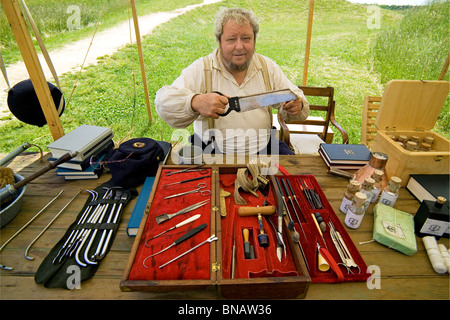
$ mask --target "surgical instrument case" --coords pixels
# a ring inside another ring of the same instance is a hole
[[[342,234],[347,245],[363,273],[345,273],[345,281],[365,281],[368,277],[366,265],[327,200],[313,176],[289,176],[295,192],[303,209],[304,219],[301,224],[307,233],[302,232],[298,223],[289,227],[289,217],[285,214],[283,218],[283,239],[286,245],[280,259],[277,250],[277,219],[279,210],[277,193],[279,189],[274,180],[288,177],[268,175],[269,184],[265,189],[254,194],[239,189],[239,195],[246,201],[245,205],[236,204],[234,194],[238,169],[247,167],[243,165],[223,165],[203,166],[204,172],[188,172],[170,175],[171,172],[187,168],[190,166],[166,165],[160,166],[134,243],[120,285],[121,291],[136,291],[165,292],[195,290],[216,290],[219,295],[228,299],[258,299],[271,298],[282,299],[305,298],[310,282],[338,282],[332,271],[324,272],[317,271],[317,253],[316,244],[318,237],[312,228],[311,213],[320,212],[326,222],[332,221],[338,231]],[[296,180],[306,177],[318,192],[324,208],[314,210],[308,207],[307,199],[302,195],[300,187]],[[266,205],[276,207],[274,214],[262,216],[260,222],[257,215],[243,216],[238,213],[241,207],[261,207]],[[210,203],[158,224],[156,217],[175,212],[210,198]],[[194,228],[206,222],[207,228],[182,243],[176,244],[176,240]],[[187,225],[177,228],[151,239],[186,219],[200,213],[200,218]],[[331,248],[333,244],[328,231],[324,233],[331,255],[337,260],[337,252]],[[222,203],[226,208],[226,215],[221,215],[221,189],[230,195],[222,199]],[[264,248],[259,241],[262,233],[267,235],[269,246]],[[300,234],[300,246],[293,239],[294,230]],[[198,191],[183,196],[167,197],[189,191]],[[218,240],[209,242],[205,241],[213,234]],[[173,244],[172,247],[158,254],[153,255]],[[200,244],[197,248],[184,255],[182,254]],[[179,182],[199,178],[184,184]],[[252,253],[251,257],[246,256],[250,249]],[[165,264],[178,256],[172,263]]]

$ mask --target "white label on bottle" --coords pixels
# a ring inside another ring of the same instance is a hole
[[[340,212],[341,210],[345,215],[347,212],[349,207],[351,206],[352,202],[352,201],[344,197],[341,204],[340,208]]]
[[[363,214],[361,215],[354,214],[351,210],[348,210],[345,219],[345,224],[350,228],[357,229],[360,225],[364,216]]]
[[[405,239],[406,237],[401,227],[402,226],[398,224],[394,224],[393,222],[386,221],[383,221],[382,223],[385,231],[386,233],[391,235],[397,238],[400,238]]]
[[[428,218],[423,224],[421,230],[420,228],[420,233],[428,234],[430,235],[441,236],[445,233],[449,233],[450,225],[450,223],[446,221],[431,219]]]
[[[380,198],[379,203],[381,203],[388,206],[393,207],[398,197],[398,194],[394,194],[390,192],[383,191]]]
[[[372,197],[371,202],[374,203],[375,203],[378,198],[379,195],[381,191],[381,189],[373,189],[372,192]]]

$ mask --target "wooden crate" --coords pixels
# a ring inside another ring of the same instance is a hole
[[[371,151],[383,152],[389,156],[385,169],[388,177],[397,176],[402,179],[402,186],[406,185],[411,174],[448,174],[450,159],[450,141],[438,134],[430,131],[434,126],[448,95],[450,82],[445,81],[392,80],[387,84],[382,99],[379,112],[376,121],[377,133]],[[399,146],[389,135],[399,136],[403,134],[409,137],[414,135],[422,139],[426,136],[434,137],[433,151],[408,151]]]
[[[231,250],[233,242],[231,239],[236,238],[236,264],[242,263],[241,230],[235,230],[243,226],[236,222],[237,208],[228,210],[226,218],[220,216],[220,188],[227,188],[231,195],[226,199],[227,207],[234,202],[233,193],[238,166],[231,165],[204,167],[209,170],[211,177],[197,182],[205,182],[212,192],[210,196],[211,203],[189,214],[182,215],[158,226],[154,222],[156,215],[166,212],[176,212],[180,204],[161,201],[164,190],[162,186],[172,181],[167,178],[165,172],[186,168],[186,166],[176,166],[166,165],[159,168],[149,200],[120,284],[121,291],[143,291],[154,292],[200,290],[216,290],[222,297],[232,299],[305,298],[310,281],[307,269],[297,245],[288,240],[287,257],[282,262],[272,261],[270,269],[280,268],[275,272],[268,270],[254,273],[250,277],[247,269],[244,273],[244,267],[237,266],[235,279],[231,277]],[[196,213],[203,215],[190,228],[206,222],[208,227],[192,238],[181,244],[179,251],[168,249],[167,255],[161,254],[153,259],[147,260],[148,270],[143,269],[142,262],[145,256],[171,244],[175,239],[186,232],[185,228],[174,237],[170,236],[153,243],[155,249],[144,248],[145,242],[150,236],[159,233],[163,224],[166,229]],[[206,239],[210,234],[216,234],[218,240],[197,249],[187,256],[172,263],[172,268],[165,273],[158,270],[158,265]],[[257,237],[258,223],[256,217],[246,217],[251,234],[251,242],[257,246]],[[178,201],[185,201],[184,206],[196,203],[204,198],[199,194],[194,194],[188,198]],[[249,200],[242,191],[242,196],[247,200],[249,206],[263,205],[264,197]],[[267,198],[270,205],[277,205],[272,184]],[[258,249],[257,258],[252,263],[260,263],[268,253]],[[181,180],[192,178],[192,174],[188,174],[170,176]],[[288,239],[292,238],[285,219],[284,228]],[[267,234],[272,231],[267,227]]]

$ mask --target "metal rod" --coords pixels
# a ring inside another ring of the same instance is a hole
[[[81,192],[84,189],[80,189],[74,196],[55,216],[46,226],[31,242],[26,249],[24,254],[26,259],[30,260],[34,260],[34,258],[28,255],[28,253],[33,244],[39,239],[39,238],[51,225],[59,216],[70,204]]]
[[[0,248],[0,252],[4,249],[9,242],[10,242],[19,234],[30,224],[49,206],[65,191],[63,190],[62,190],[49,202],[37,213],[21,228],[3,244]],[[0,269],[9,270],[13,270],[13,267],[10,267],[0,264]]]

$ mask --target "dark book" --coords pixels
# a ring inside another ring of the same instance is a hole
[[[436,201],[436,198],[439,196],[445,197],[449,205],[450,193],[450,174],[411,174],[408,182],[406,188],[415,198],[421,202],[424,200]]]
[[[135,237],[137,233],[144,213],[147,203],[149,197],[154,183],[155,177],[147,177],[143,184],[142,188],[137,200],[126,229],[128,236]]]
[[[371,153],[369,149],[365,145],[361,144],[329,144],[321,143],[318,151],[322,151],[324,156],[326,160],[331,166],[340,165],[364,165],[368,163],[370,159]]]
[[[345,170],[357,170],[361,168],[365,165],[365,163],[361,164],[335,164],[331,165],[328,161],[323,152],[320,148],[318,151],[318,152],[324,162],[328,168],[332,168],[331,167],[338,169]]]

